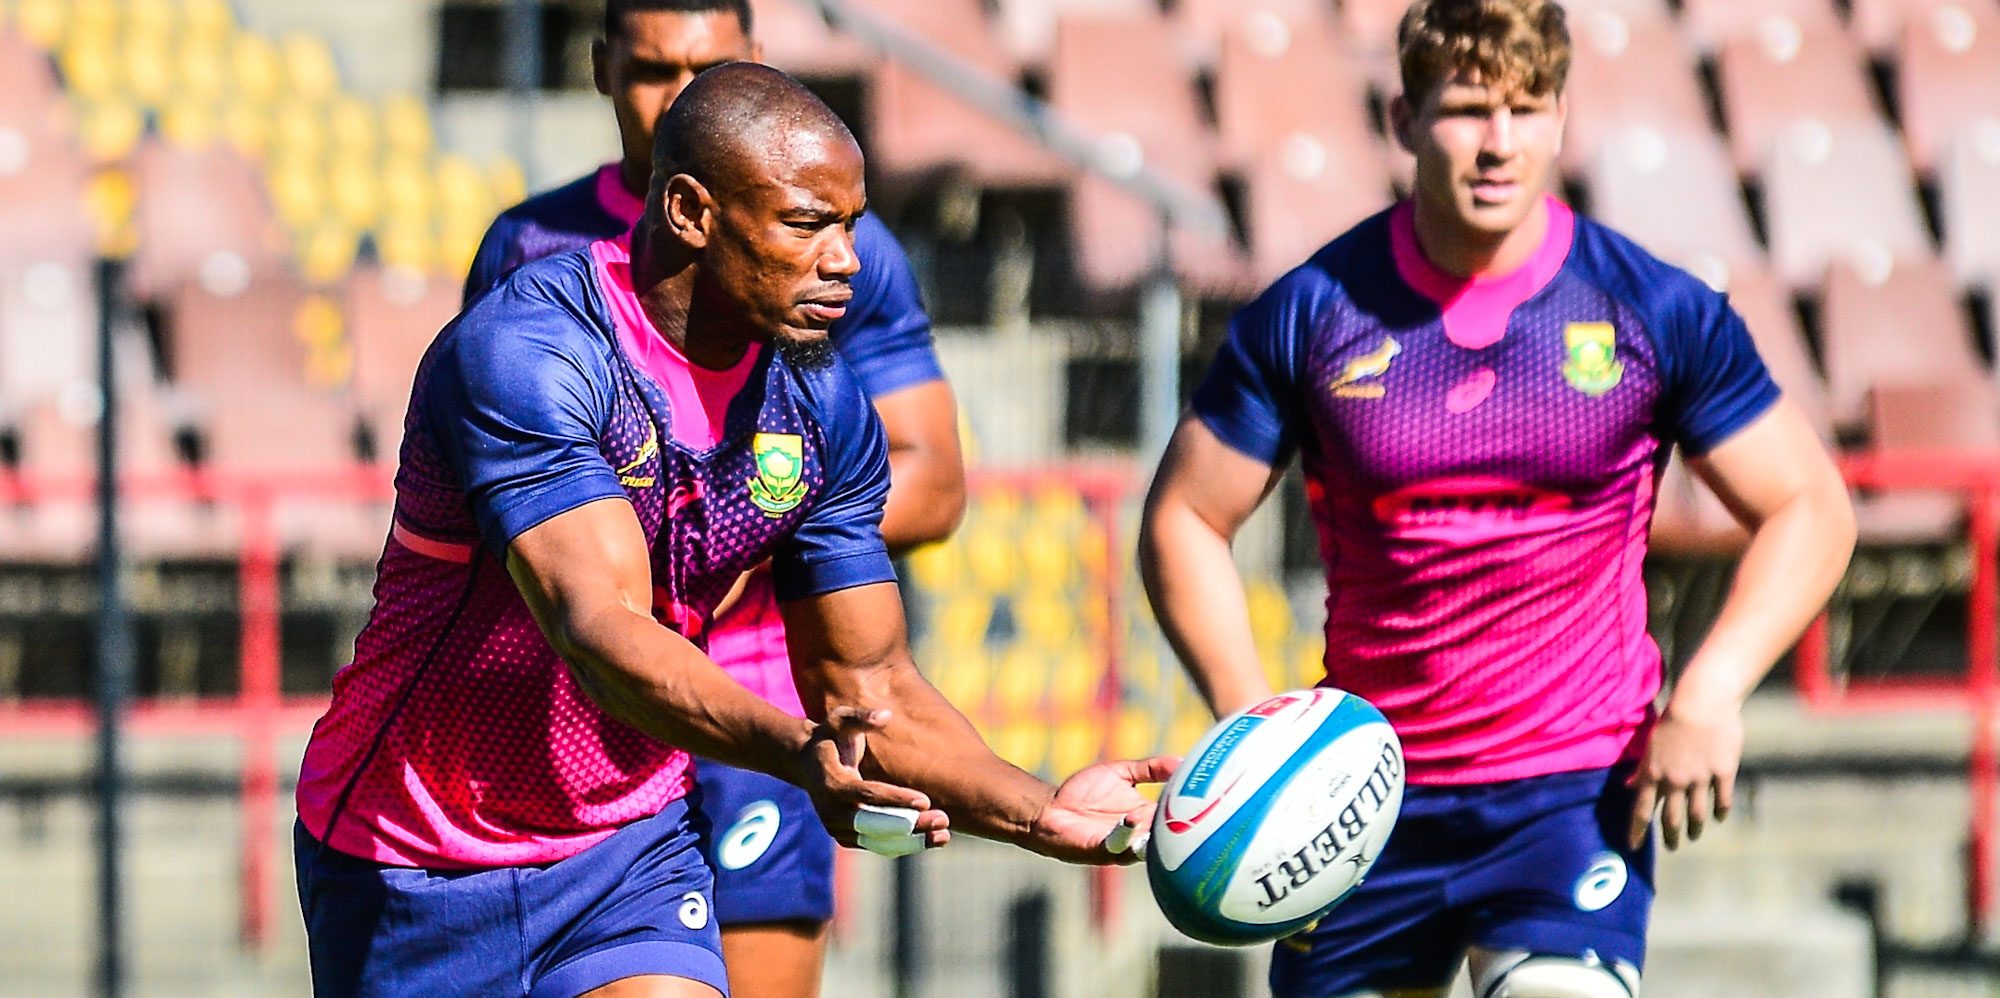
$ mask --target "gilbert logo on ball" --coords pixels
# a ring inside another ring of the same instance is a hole
[[[1399,740],[1382,714],[1364,699],[1329,687],[1285,693],[1222,719],[1193,748],[1165,786],[1154,819],[1146,863],[1152,892],[1169,921],[1184,934],[1213,944],[1242,945],[1275,939],[1295,932],[1326,913],[1358,886],[1388,839],[1402,802],[1405,767]]]

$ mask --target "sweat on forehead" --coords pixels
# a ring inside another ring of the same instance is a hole
[[[737,62],[714,67],[696,76],[675,100],[658,125],[652,162],[656,173],[685,173],[707,184],[753,161],[751,151],[764,152],[790,138],[810,133],[852,143],[852,135],[839,117],[808,89],[784,72],[757,63]]]

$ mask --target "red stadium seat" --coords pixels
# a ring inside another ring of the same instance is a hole
[[[1154,0],[997,0],[995,25],[1003,44],[1014,58],[1026,63],[1039,64],[1052,58],[1059,32],[1058,24],[1065,17],[1097,18],[1158,17],[1160,8]]]
[[[1180,0],[1172,9],[1172,21],[1191,54],[1203,63],[1213,62],[1223,50],[1227,36],[1241,32],[1257,37],[1297,31],[1331,33],[1336,6],[1326,0]]]
[[[1836,425],[1859,428],[1865,421],[1869,389],[1890,385],[1935,383],[1987,376],[1949,272],[1937,261],[1925,263],[1901,263],[1886,272],[1866,273],[1850,265],[1836,265],[1828,275],[1821,319],[1822,347]]]
[[[1701,52],[1711,52],[1737,39],[1766,32],[1774,21],[1787,21],[1809,32],[1844,30],[1834,0],[1683,0],[1682,19],[1690,39]]]
[[[2000,445],[2000,393],[1990,381],[1961,377],[1931,382],[1887,383],[1875,386],[1869,393],[1869,436],[1872,449],[1937,451],[1964,448],[1990,449]],[[1856,502],[1857,522],[1865,543],[1933,543],[1963,538],[1964,503],[1960,494],[1923,490],[1890,490],[1864,496]]]
[[[1639,125],[1610,134],[1600,148],[1588,178],[1592,213],[1662,258],[1708,276],[1716,269],[1763,259],[1734,173],[1720,139],[1711,131],[1670,131]]]
[[[1728,277],[1727,292],[1730,304],[1743,319],[1773,379],[1825,439],[1832,439],[1832,416],[1828,389],[1814,362],[1809,345],[1794,308],[1789,290],[1767,270],[1756,266],[1732,267]]]
[[[754,29],[766,62],[795,75],[809,78],[858,76],[877,60],[864,44],[852,38],[833,32],[809,5],[790,2],[754,4]]]
[[[192,280],[230,286],[251,274],[281,265],[285,253],[285,235],[266,196],[261,170],[222,144],[197,150],[151,140],[140,147],[133,166],[139,197],[135,220],[139,240],[130,275],[133,294],[148,300],[174,292]]]
[[[1945,155],[1952,136],[1980,119],[2000,119],[2000,9],[1953,4],[1934,7],[1914,18],[1907,27],[1898,50],[1898,100],[1909,156],[1919,173],[1928,177]]]
[[[1890,55],[1903,38],[1906,27],[1923,20],[1935,10],[1948,7],[1958,7],[1978,17],[2000,15],[2000,0],[1849,0],[1850,14],[1850,29],[1858,41],[1871,51],[1884,56]]]
[[[1050,102],[1131,165],[1151,167],[1196,192],[1210,192],[1217,176],[1215,140],[1204,125],[1192,79],[1176,56],[1166,24],[1155,14],[1139,17],[1068,17],[1061,23],[1050,69]],[[1151,269],[1156,257],[1158,218],[1146,204],[1094,174],[1078,182],[1071,195],[1071,228],[1076,247],[1077,269],[1087,287],[1101,291],[1126,290]],[[1184,279],[1200,288],[1239,290],[1249,277],[1227,242],[1200,241],[1175,233],[1176,265]]]
[[[1590,169],[1604,140],[1616,131],[1636,126],[1649,126],[1661,132],[1687,134],[1711,131],[1707,108],[1695,71],[1695,59],[1675,26],[1663,16],[1630,14],[1611,9],[1584,9],[1572,19],[1573,57],[1567,92],[1571,103],[1561,160],[1565,172],[1573,176]]]
[[[943,169],[963,175],[981,187],[1054,187],[1074,174],[1074,169],[1014,129],[990,117],[893,60],[879,66],[870,80],[870,162],[890,173],[920,173]],[[936,45],[967,66],[1009,86],[1015,85],[1019,68],[988,29],[979,0],[867,0],[866,8]]]
[[[2000,297],[2000,248],[2000,117],[1979,122],[1958,134],[1938,172],[1939,205],[1944,233],[1944,253],[1960,280],[1984,286],[1996,302]]]
[[[1912,176],[1898,140],[1880,123],[1831,128],[1816,122],[1797,122],[1785,132],[1765,173],[1765,195],[1770,253],[1777,272],[1796,288],[1818,283],[1830,261],[1845,258],[1879,271],[1891,261],[1923,261],[1934,255]]]
[[[416,367],[438,332],[458,313],[460,290],[456,282],[370,267],[351,274],[345,290],[344,311],[354,347],[354,386],[356,398],[371,432],[376,461],[395,462]]]
[[[1740,172],[1753,173],[1762,166],[1780,135],[1797,120],[1808,119],[1834,125],[1883,119],[1867,78],[1861,50],[1837,25],[1813,27],[1780,18],[1763,22],[1754,32],[1729,38],[1721,49],[1718,66],[1722,103],[1735,163]]]
[[[1243,25],[1226,33],[1216,74],[1215,98],[1224,154],[1244,175],[1249,248],[1257,282],[1268,282],[1298,264],[1328,240],[1387,205],[1393,196],[1385,151],[1365,116],[1362,85],[1325,22]],[[1312,100],[1297,99],[1300,92],[1315,94]]]

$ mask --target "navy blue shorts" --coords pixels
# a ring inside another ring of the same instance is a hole
[[[714,830],[706,847],[715,876],[716,916],[723,926],[791,921],[829,921],[833,915],[833,868],[836,843],[825,830],[806,792],[768,775],[706,760],[696,761],[697,806],[706,814]]]
[[[323,847],[300,825],[295,826],[295,858],[315,998],[491,998],[572,998],[622,978],[663,974],[697,980],[728,994],[709,871],[699,852],[700,820],[684,802],[674,802],[656,816],[633,823],[575,856],[553,864],[469,871],[420,869],[379,864]]]
[[[1654,878],[1653,843],[1633,852],[1624,845],[1635,796],[1625,785],[1630,766],[1467,786],[1409,786],[1392,837],[1362,885],[1315,927],[1275,944],[1270,980],[1277,998],[1327,998],[1352,992],[1439,989],[1448,985],[1468,947],[1597,958],[1642,967]]]

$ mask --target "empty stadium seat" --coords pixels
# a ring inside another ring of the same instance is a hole
[[[1959,378],[1930,383],[1884,384],[1872,389],[1870,401],[1871,447],[1878,450],[2000,449],[2000,391],[1989,378]]]
[[[323,38],[313,34],[293,33],[283,37],[278,46],[286,91],[294,98],[310,102],[323,102],[332,97],[339,88],[339,74],[331,49]]]
[[[1902,262],[1887,271],[1872,271],[1837,263],[1828,275],[1821,320],[1822,346],[1835,424],[1856,428],[1865,422],[1868,389],[1875,386],[1943,382],[1970,377],[1985,378],[1985,368],[1975,346],[1971,327],[1959,302],[1950,272],[1938,262]]]
[[[1007,125],[988,116],[896,61],[887,61],[877,66],[870,80],[870,162],[892,173],[917,173],[948,169],[983,187],[1053,186],[1075,173],[1074,169]],[[977,0],[872,0],[864,6],[906,31],[942,49],[962,65],[1008,87],[1014,86],[1018,69],[986,26],[983,10]]]
[[[1695,60],[1677,28],[1662,14],[1648,16],[1611,9],[1583,9],[1572,19],[1573,56],[1567,92],[1571,103],[1560,161],[1566,174],[1577,175],[1592,167],[1607,136],[1622,130],[1641,126],[1676,135],[1711,131],[1707,108],[1695,71]]]
[[[1274,35],[1303,31],[1335,37],[1334,5],[1324,0],[1179,0],[1172,8],[1172,20],[1189,53],[1201,63],[1212,63],[1217,59],[1228,37],[1239,34],[1268,39]]]
[[[1946,153],[1953,136],[1981,119],[2000,120],[2000,10],[1960,3],[1933,6],[1909,22],[1898,50],[1897,90],[1905,141],[1913,164],[1921,175],[1929,176]]]
[[[868,49],[850,37],[833,32],[808,4],[782,2],[756,4],[754,8],[756,36],[763,49],[764,58],[771,64],[800,77],[856,76],[874,60]]]
[[[1726,268],[1762,258],[1726,149],[1713,131],[1670,131],[1638,125],[1608,134],[1589,173],[1591,213],[1662,258],[1697,270],[1719,264]]]
[[[458,312],[460,289],[457,282],[406,271],[364,268],[351,275],[345,288],[344,311],[355,349],[354,390],[372,435],[376,460],[394,462],[415,371],[423,354],[438,333]]]
[[[1220,134],[1227,159],[1241,171],[1245,182],[1245,215],[1251,260],[1257,281],[1267,282],[1302,262],[1328,240],[1385,206],[1394,197],[1385,152],[1366,118],[1362,84],[1326,23],[1310,21],[1290,26],[1244,25],[1225,34],[1217,70],[1215,96]],[[1301,91],[1317,95],[1314,100],[1298,100]]]
[[[1844,30],[1834,0],[1682,0],[1682,21],[1690,39],[1701,52],[1711,52],[1724,47],[1734,40],[1769,31],[1776,22],[1786,22],[1810,32]]]
[[[1744,265],[1733,267],[1728,276],[1727,293],[1731,307],[1742,317],[1773,379],[1825,439],[1831,439],[1832,416],[1828,388],[1815,363],[1788,288],[1765,268]]]
[[[1060,34],[1059,22],[1067,17],[1097,18],[1146,18],[1158,20],[1160,7],[1152,0],[998,0],[995,27],[1010,54],[1023,62],[1037,64],[1051,59]],[[1127,45],[1164,41],[1170,45],[1170,39],[1147,38],[1128,40]]]
[[[97,324],[96,291],[86,254],[72,252],[0,266],[0,396],[18,404],[32,404],[54,396],[76,384],[95,381]]]
[[[260,104],[268,104],[277,99],[285,83],[285,67],[276,45],[262,35],[245,32],[232,38],[229,56],[231,69],[231,93],[234,98]]]
[[[143,300],[172,293],[192,280],[231,285],[253,272],[276,266],[284,251],[284,239],[255,165],[225,145],[191,149],[156,141],[146,143],[136,156],[133,169],[139,196],[136,219],[139,243],[129,276],[133,293]]]
[[[1892,261],[1922,261],[1934,254],[1912,177],[1900,143],[1884,124],[1830,127],[1815,121],[1794,122],[1781,136],[1764,176],[1770,253],[1777,272],[1796,288],[1817,284],[1830,261],[1843,258],[1880,271]]]
[[[1850,9],[1850,30],[1861,43],[1873,52],[1886,56],[1890,55],[1903,37],[1907,26],[1920,21],[1939,8],[1958,7],[1979,16],[2000,13],[2000,0],[1848,0]]]
[[[1962,281],[1983,285],[1994,300],[2000,301],[2000,257],[2000,118],[1978,122],[1958,134],[1939,170],[1939,204],[1944,232],[1944,254]]]
[[[1754,31],[1726,39],[1719,56],[1718,69],[1721,97],[1733,158],[1740,172],[1751,173],[1761,168],[1781,136],[1799,120],[1814,120],[1835,127],[1882,120],[1882,112],[1867,80],[1861,49],[1836,25],[1813,27],[1783,18],[1763,21]]]

